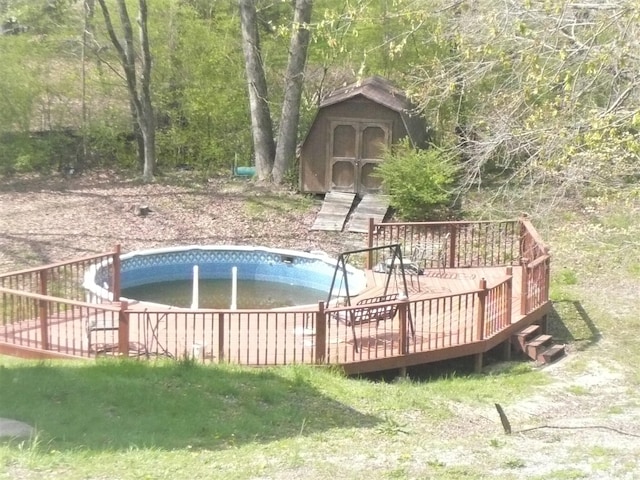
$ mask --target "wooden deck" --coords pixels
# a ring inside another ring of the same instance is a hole
[[[521,315],[521,268],[513,269],[510,285],[510,302],[503,305],[502,310],[510,303],[510,316],[503,311],[497,318],[511,318],[508,325],[478,325],[477,316],[481,293],[509,279],[506,268],[484,268],[429,271],[422,275],[406,276],[408,297],[404,316],[401,311],[391,320],[361,324],[351,328],[337,321],[330,307],[324,316],[317,315],[318,305],[272,312],[242,311],[189,311],[182,309],[156,309],[140,304],[128,306],[128,355],[147,358],[164,357],[175,358],[190,357],[206,363],[227,362],[258,366],[300,363],[324,363],[341,365],[348,374],[383,370],[403,367],[485,352],[544,315],[547,307],[537,309],[528,315]],[[49,317],[48,332],[48,348],[54,356],[76,356],[89,358],[99,355],[117,355],[121,330],[107,328],[117,322],[117,313],[77,307]],[[27,339],[17,344],[29,350],[37,350],[42,344],[42,327],[36,319],[6,326],[0,330],[0,343],[16,345],[16,338]],[[382,295],[388,280],[387,291],[392,293],[403,291],[401,276],[390,276],[369,271],[367,289],[351,300],[353,306],[359,299]],[[322,330],[324,347],[318,352],[319,334]],[[98,329],[87,332],[88,322]],[[481,279],[486,280],[486,290],[481,289]]]
[[[0,275],[0,353],[31,357],[94,358],[99,355],[120,356],[188,358],[207,363],[227,362],[259,366],[300,363],[339,365],[349,374],[398,368],[473,355],[477,369],[482,365],[483,354],[501,344],[508,350],[512,336],[534,323],[542,323],[550,309],[549,292],[550,255],[547,248],[527,218],[493,222],[369,223],[368,248],[347,253],[367,252],[366,265],[386,267],[386,253],[390,247],[400,263],[399,248],[406,259],[415,246],[430,242],[444,242],[444,255],[438,257],[439,264],[425,263],[423,274],[419,275],[405,263],[406,275],[376,273],[367,269],[367,288],[349,301],[335,299],[328,303],[276,310],[193,310],[116,302],[92,303],[81,285],[84,273],[91,265],[109,263],[110,284],[119,293],[120,271],[120,248],[108,253]],[[398,294],[395,301],[380,300],[371,307],[353,306],[361,299],[378,297],[384,294]],[[395,312],[393,317],[385,316],[381,319],[366,307]]]
[[[548,313],[550,306],[548,302],[525,315],[521,313],[521,302],[522,268],[516,268],[512,270],[509,302],[491,307],[502,310],[492,321],[500,324],[479,324],[476,313],[479,307],[478,294],[483,291],[480,286],[484,278],[488,289],[505,282],[507,278],[506,268],[479,268],[448,269],[443,272],[433,272],[407,279],[410,307],[408,311],[406,345],[402,345],[400,318],[378,325],[364,325],[356,329],[356,338],[339,328],[336,337],[341,340],[328,348],[330,363],[340,363],[347,373],[359,373],[405,367],[471,355],[480,355],[505,342],[509,342],[512,335],[543,318]],[[372,288],[363,293],[364,297],[384,294],[385,274],[371,274]],[[361,347],[356,351],[355,342]],[[510,308],[509,315],[503,310]]]

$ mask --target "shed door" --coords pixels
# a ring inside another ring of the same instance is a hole
[[[375,193],[380,191],[381,180],[372,176],[375,166],[382,161],[382,155],[385,147],[389,146],[391,127],[390,123],[370,121],[350,121],[332,120],[330,124],[329,155],[329,177],[331,182],[329,190],[356,193],[356,194]]]

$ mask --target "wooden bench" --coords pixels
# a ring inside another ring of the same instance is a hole
[[[358,325],[374,322],[376,322],[376,329],[380,322],[393,319],[398,311],[398,304],[388,302],[396,302],[398,298],[398,293],[390,294],[367,298],[358,301],[355,308],[335,312],[332,316],[340,322],[351,328],[352,330],[356,352],[358,351],[358,347],[355,328]]]

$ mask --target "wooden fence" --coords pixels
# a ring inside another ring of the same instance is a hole
[[[520,240],[522,233],[519,220],[493,221],[480,221],[385,223],[374,223],[372,218],[369,225],[368,243],[370,247],[393,244],[401,244],[403,258],[409,257],[416,247],[427,244],[442,246],[443,260],[445,268],[483,267],[517,265],[520,259],[520,251],[522,247]],[[367,264],[370,269],[382,260],[377,252],[371,252],[367,260]],[[426,267],[434,268],[438,266],[433,264]]]
[[[520,221],[520,241],[521,263],[523,268],[522,275],[522,283],[521,314],[525,315],[545,304],[549,299],[550,271],[550,255],[549,250],[529,220],[523,217]]]
[[[206,362],[227,362],[251,365],[279,365],[295,363],[342,364],[395,357],[481,342],[505,330],[512,323],[513,265],[522,269],[521,315],[525,315],[548,302],[549,251],[527,219],[515,221],[389,224],[370,225],[369,245],[376,246],[391,242],[400,243],[409,250],[420,241],[448,238],[446,259],[448,268],[505,266],[504,278],[489,285],[481,279],[476,289],[418,299],[402,299],[387,303],[398,310],[394,318],[351,325],[336,320],[358,307],[318,304],[316,308],[280,310],[196,310],[128,305],[124,302],[88,302],[83,284],[85,272],[91,267],[109,265],[109,284],[119,293],[119,248],[103,254],[0,276],[0,352],[33,355],[94,357],[98,355],[185,358]],[[370,255],[367,260],[369,267],[380,260]]]
[[[0,274],[0,288],[49,296],[71,300],[81,301],[87,299],[87,291],[84,287],[85,275],[91,269],[102,267],[107,276],[103,281],[108,284],[109,290],[114,293],[114,298],[119,298],[120,292],[120,247],[116,246],[113,251],[52,264],[41,267],[31,268],[5,274]],[[2,302],[3,307],[6,302]]]
[[[120,248],[116,247],[113,251],[101,254],[0,275],[0,337],[6,351],[22,350],[27,353],[33,349],[48,352],[52,355],[90,356],[90,352],[87,348],[85,330],[81,325],[89,321],[118,323],[118,316],[121,308],[118,303],[107,302],[103,304],[88,302],[87,290],[83,287],[87,271],[98,266],[108,266],[104,270],[107,274],[106,280],[113,292],[119,292],[119,282]]]

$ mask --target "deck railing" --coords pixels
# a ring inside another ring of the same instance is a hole
[[[445,295],[438,297],[411,302],[410,307],[410,317],[417,319],[415,341],[409,344],[408,353],[422,352],[469,343],[478,340],[478,333],[477,318],[480,296],[485,293],[479,289],[462,293]]]
[[[511,276],[488,289],[482,280],[477,290],[414,301],[385,302],[379,306],[398,304],[396,319],[346,326],[335,319],[355,308],[348,306],[325,308],[322,301],[315,310],[304,311],[242,310],[131,309],[123,302],[96,304],[69,300],[0,288],[0,293],[10,298],[13,306],[13,322],[4,322],[0,327],[2,342],[24,350],[40,350],[53,356],[57,354],[90,357],[101,355],[184,358],[210,363],[228,362],[249,365],[281,365],[295,363],[323,363],[340,364],[357,361],[380,359],[433,350],[484,340],[510,324]]]
[[[376,304],[381,308],[387,305],[398,305],[398,314],[393,322],[387,321],[360,323],[352,327],[341,324],[337,318],[350,318],[349,312],[362,307],[354,306],[327,308],[319,319],[325,323],[324,354],[328,363],[340,363],[380,359],[462,345],[485,340],[498,333],[511,324],[512,290],[512,271],[508,269],[504,279],[489,288],[485,280],[480,281],[477,289],[461,293],[441,295],[419,300],[405,300]],[[318,338],[318,345],[323,346]]]
[[[397,321],[390,319],[359,322],[357,312],[364,307],[358,305],[350,306],[334,306],[324,309],[324,316],[318,316],[317,321],[325,323],[320,329],[325,332],[324,338],[318,342],[321,347],[324,343],[324,351],[317,354],[324,357],[327,363],[341,363],[392,357],[399,355],[403,355],[406,351],[407,328],[409,328],[407,315],[409,302],[405,301],[389,301],[376,303],[374,308],[382,310],[388,307],[392,308],[397,305]],[[339,319],[347,319],[355,321],[353,325],[349,325]]]
[[[486,291],[484,298],[484,309],[483,324],[480,329],[483,334],[482,339],[486,339],[503,330],[511,324],[512,320],[512,293],[513,289],[512,280],[513,280],[511,267],[507,268],[507,276],[505,279]]]
[[[547,247],[529,220],[525,216],[515,220],[498,221],[378,223],[370,221],[368,242],[370,247],[374,247],[396,243],[401,245],[403,258],[410,256],[415,246],[427,243],[431,245],[440,245],[444,251],[439,259],[432,258],[426,268],[450,268],[516,266],[522,266],[521,304],[521,314],[525,315],[536,309],[548,301],[549,287],[550,255]],[[382,257],[386,252],[378,250],[369,253],[366,264],[371,268],[386,260]],[[442,265],[433,264],[438,260]]]
[[[27,269],[0,275],[0,287],[18,291],[33,293],[69,300],[84,301],[87,297],[87,290],[83,287],[86,273],[89,269],[101,266],[106,266],[107,276],[104,280],[114,294],[114,298],[119,298],[119,283],[120,247],[116,246],[113,251],[91,256],[84,257],[34,268]]]
[[[120,311],[120,305],[108,302],[103,305],[96,304],[94,299],[88,303],[89,296],[84,286],[85,275],[88,270],[100,266],[105,266],[106,276],[104,280],[119,298],[119,285],[120,247],[116,246],[112,251],[0,275],[0,334],[7,344],[26,349],[34,348],[48,351],[52,355],[56,353],[78,356],[90,356],[91,352],[87,348],[87,339],[82,326],[77,327],[88,319],[102,323],[107,322],[118,323],[112,317]]]
[[[368,241],[370,247],[397,244],[401,245],[403,258],[409,257],[415,248],[426,244],[442,247],[441,267],[454,268],[515,265],[519,263],[520,241],[521,230],[519,220],[491,221],[425,222],[376,223],[370,219]],[[368,256],[367,263],[370,269],[385,259],[379,257],[385,252],[375,251]],[[434,268],[438,265],[428,265],[427,268]]]
[[[98,355],[137,355],[143,357],[193,358],[205,362],[228,362],[252,365],[278,365],[290,363],[346,363],[385,358],[429,351],[486,340],[511,325],[513,278],[511,266],[522,268],[521,314],[525,315],[548,302],[549,274],[549,251],[527,219],[517,221],[371,225],[369,243],[373,246],[396,242],[410,249],[419,242],[447,238],[447,266],[451,268],[507,265],[507,275],[502,279],[489,285],[481,280],[476,289],[417,300],[407,299],[388,303],[398,307],[395,318],[349,326],[336,320],[342,311],[344,318],[353,307],[320,304],[305,310],[197,310],[131,307],[121,302],[88,303],[83,285],[86,270],[99,265],[109,265],[109,284],[119,292],[119,249],[103,254],[48,266],[0,275],[0,351],[7,351],[8,346],[27,351],[38,349],[54,354],[90,357]],[[379,259],[369,257],[369,266]]]
[[[549,250],[531,223],[526,217],[520,220],[520,246],[522,269],[522,283],[521,314],[524,315],[538,308],[549,300],[550,271],[550,257]]]
[[[126,312],[129,322],[130,354],[145,357],[187,358],[207,363],[227,362],[254,366],[271,365],[282,365],[294,363],[315,363],[314,343],[310,328],[312,320],[298,312],[247,310],[238,311],[228,310],[203,310],[149,309],[142,311],[133,309]],[[305,322],[309,322],[309,326],[305,328]]]
[[[60,355],[83,356],[89,357],[96,354],[88,346],[87,327],[90,322],[99,325],[118,325],[121,308],[120,303],[108,304],[99,304],[65,299],[34,293],[14,290],[0,287],[0,296],[4,299],[0,313],[0,336],[2,343],[26,350],[32,349],[46,351],[52,356]]]

